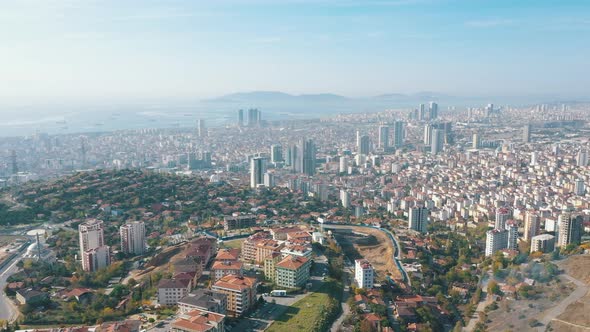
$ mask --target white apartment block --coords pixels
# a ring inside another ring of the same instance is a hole
[[[356,259],[355,262],[355,280],[359,288],[363,288],[368,289],[373,288],[374,284],[374,270],[372,266],[368,260],[364,259]]]

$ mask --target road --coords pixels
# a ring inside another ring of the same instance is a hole
[[[331,332],[337,332],[342,325],[345,319],[350,313],[350,308],[347,302],[349,295],[350,289],[348,285],[350,284],[349,277],[349,273],[350,267],[346,267],[343,276],[343,282],[344,286],[341,301],[342,311],[340,315],[332,325]]]
[[[7,281],[8,277],[17,272],[18,270],[17,264],[25,253],[26,251],[23,250],[16,255],[9,264],[0,270],[0,319],[7,320],[11,322],[15,320],[19,316],[19,312],[17,308],[13,302],[7,297],[4,291]]]
[[[568,306],[583,297],[590,289],[585,283],[566,274],[565,273],[562,277],[575,284],[577,288],[567,297],[559,303],[539,314],[539,321],[544,325],[537,327],[536,331],[545,331],[548,324],[554,319],[565,311]]]
[[[489,280],[489,276],[490,275],[486,274],[478,287],[481,287],[482,291],[480,301],[477,306],[467,325],[463,329],[463,331],[474,331],[475,327],[479,320],[478,312],[484,312],[486,306],[489,302],[489,299],[487,295],[487,287]]]

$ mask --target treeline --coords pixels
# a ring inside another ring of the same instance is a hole
[[[22,208],[14,209],[4,203],[0,203],[0,225],[6,225],[25,224],[33,222],[35,220],[36,214],[34,210],[30,208]]]

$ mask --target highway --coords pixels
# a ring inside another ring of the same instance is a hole
[[[21,250],[4,268],[0,269],[0,319],[7,320],[11,322],[17,319],[19,314],[18,310],[14,303],[7,297],[4,291],[7,281],[8,277],[17,272],[18,270],[17,264],[26,252],[25,250]]]

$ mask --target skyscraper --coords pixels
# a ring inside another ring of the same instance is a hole
[[[531,124],[525,124],[523,128],[523,142],[528,143],[530,142],[531,138],[531,128],[532,128]]]
[[[418,120],[421,121],[425,120],[425,104],[419,104],[418,115]]]
[[[293,167],[293,172],[297,172],[295,165],[295,161],[297,153],[297,147],[296,145],[292,145],[287,148],[285,155],[285,165]]]
[[[197,133],[200,138],[207,136],[207,133],[205,125],[205,120],[203,119],[198,119],[197,122]]]
[[[239,127],[242,127],[244,124],[244,113],[243,109],[239,109],[237,113],[237,123]]]
[[[506,249],[508,244],[508,231],[505,229],[494,229],[486,232],[486,241],[485,256],[491,256],[498,251],[502,249]]]
[[[413,207],[409,209],[408,226],[409,229],[414,230],[418,232],[423,233],[427,232],[429,210],[424,207]]]
[[[266,172],[263,176],[264,180],[263,183],[265,187],[270,188],[274,187],[275,183],[275,178],[273,173]]]
[[[404,143],[404,122],[400,121],[395,121],[393,124],[393,146],[395,147],[399,147],[403,145]]]
[[[494,228],[497,229],[506,229],[506,224],[510,216],[510,211],[505,208],[501,208],[496,211]]]
[[[581,240],[581,235],[583,230],[582,219],[580,216],[575,216],[569,213],[564,213],[558,216],[558,235],[557,246],[559,247],[566,246],[572,243],[579,243]]]
[[[584,167],[588,166],[588,154],[587,150],[583,149],[582,149],[578,152],[576,160],[577,166]]]
[[[533,236],[539,235],[540,229],[540,219],[539,215],[533,212],[527,212],[525,216],[524,238],[526,241],[530,241]]]
[[[301,173],[311,176],[315,175],[316,163],[316,148],[314,142],[310,139],[306,140],[302,138],[296,148],[295,163],[295,171]]]
[[[430,102],[429,105],[429,118],[431,121],[436,119],[438,116],[438,104],[434,102]]]
[[[434,128],[431,124],[426,124],[424,127],[424,136],[423,141],[424,145],[430,146],[432,142],[432,132]]]
[[[339,165],[339,173],[346,173],[348,170],[349,158],[346,156],[340,156]]]
[[[145,233],[145,225],[143,221],[131,221],[120,227],[121,252],[128,254],[142,255],[145,251],[146,242]]]
[[[110,248],[104,244],[104,226],[102,220],[91,219],[79,225],[79,241],[83,270],[91,272],[107,266],[110,264]]]
[[[583,196],[585,193],[585,184],[583,179],[577,179],[575,182],[575,186],[574,190],[576,195],[581,196]]]
[[[274,163],[282,162],[283,160],[282,146],[279,144],[275,144],[271,145],[270,153],[271,155],[271,162]]]
[[[360,153],[361,139],[361,135],[362,137],[360,130],[356,130],[356,144],[357,152]]]
[[[442,151],[443,147],[444,139],[444,131],[440,129],[435,129],[432,131],[431,148],[431,155],[435,155]]]
[[[508,234],[507,243],[507,249],[514,250],[518,250],[518,227],[517,223],[513,220],[512,220],[508,222],[507,227]]]
[[[266,171],[266,159],[261,157],[255,157],[251,159],[250,170],[250,184],[251,188],[256,188],[260,185],[264,185],[264,174]]]
[[[478,133],[474,133],[472,137],[472,148],[475,149],[479,149],[481,144],[479,135]]]
[[[386,150],[389,148],[389,128],[387,125],[383,124],[379,126],[378,133],[378,144],[379,148]]]
[[[259,125],[261,120],[261,112],[257,109],[253,108],[255,109],[250,108],[252,109],[248,109],[248,126],[250,127],[254,127]]]
[[[350,206],[350,193],[346,190],[342,190],[344,189],[340,190],[340,197],[341,203],[344,208],[349,208]]]
[[[364,155],[368,155],[370,152],[370,139],[368,135],[362,135],[360,138],[359,154]]]

